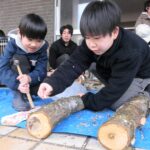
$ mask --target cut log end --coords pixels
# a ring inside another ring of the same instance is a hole
[[[49,121],[48,117],[43,113],[41,112],[36,112],[38,113],[34,113],[30,115],[27,121],[27,129],[30,135],[34,136],[36,138],[42,139],[48,137],[51,132],[52,128]]]
[[[99,130],[98,134],[98,138],[101,144],[108,149],[117,150],[121,150],[125,148],[129,145],[130,144],[128,144],[130,140],[128,136],[128,134],[124,127],[116,124],[106,124],[102,126]]]

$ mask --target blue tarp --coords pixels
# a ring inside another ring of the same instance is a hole
[[[77,134],[94,137],[97,138],[97,134],[99,127],[111,117],[114,113],[113,111],[106,109],[100,112],[95,112],[87,110],[83,110],[79,112],[72,114],[67,118],[61,121],[53,130],[53,132],[62,133],[70,133]],[[143,149],[148,150],[150,149],[150,116],[148,116],[146,124],[141,128],[136,130],[136,140],[134,146],[134,147]],[[0,118],[2,118],[4,116],[12,114],[17,112],[11,107],[12,96],[11,91],[7,88],[1,88],[0,91]],[[38,97],[34,97],[35,102],[34,103],[36,106],[48,104],[48,103],[52,102],[52,99],[51,98],[44,100],[42,100]],[[17,126],[22,128],[26,128],[26,121],[24,121],[17,125]]]

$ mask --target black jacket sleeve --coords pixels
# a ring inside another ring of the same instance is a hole
[[[90,51],[89,51],[87,47],[85,47],[85,43],[81,46],[77,47],[77,48],[74,52],[70,57],[70,59],[66,61],[63,65],[60,65],[57,69],[51,76],[52,77],[48,77],[43,81],[49,84],[53,87],[54,91],[53,93],[54,95],[59,93],[63,91],[66,88],[72,84],[74,80],[78,78],[78,76],[82,74],[90,65],[93,60],[92,55],[94,54]]]

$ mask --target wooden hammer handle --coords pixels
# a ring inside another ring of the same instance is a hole
[[[21,75],[22,75],[22,73],[21,69],[19,65],[17,65],[18,74]]]
[[[30,93],[27,93],[26,95],[29,102],[31,108],[34,108],[34,104],[31,96]],[[22,73],[21,69],[19,65],[16,66],[18,71],[19,75],[22,75]]]

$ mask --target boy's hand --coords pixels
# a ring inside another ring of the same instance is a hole
[[[32,81],[31,80],[30,76],[26,74],[22,74],[21,76],[20,74],[17,78],[17,81],[18,79],[20,83],[24,84],[28,84]]]
[[[48,98],[48,96],[50,96],[52,94],[53,90],[52,86],[46,83],[41,83],[41,84],[38,91],[38,96],[42,98],[43,99]]]
[[[30,92],[29,84],[26,84],[20,83],[18,87],[18,89],[21,93],[25,93],[26,94]]]

